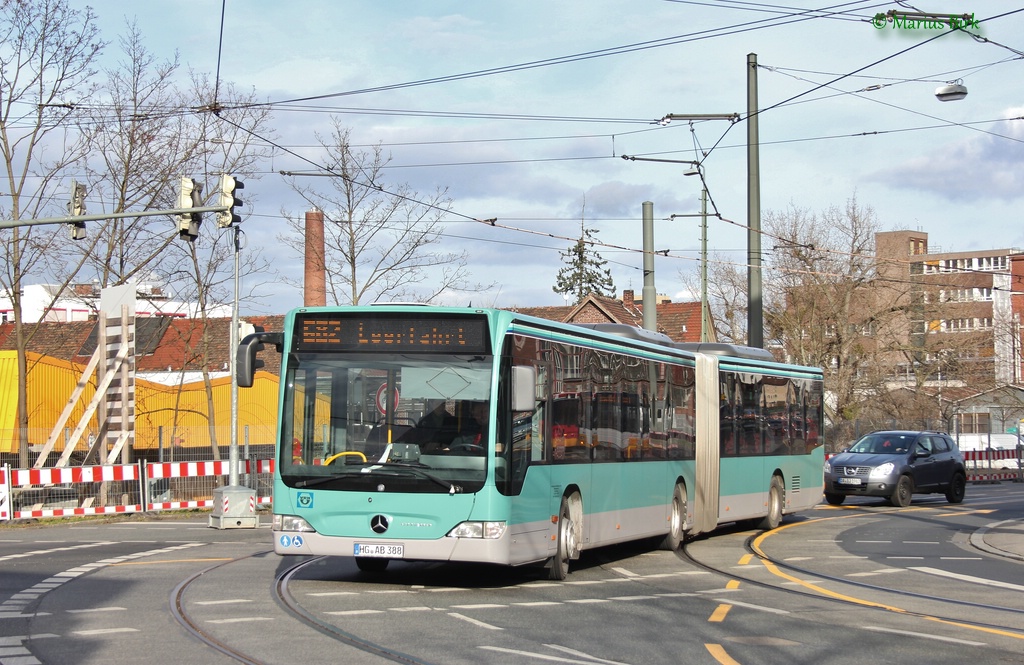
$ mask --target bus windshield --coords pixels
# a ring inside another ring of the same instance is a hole
[[[282,418],[282,442],[279,464],[282,480],[289,486],[324,489],[399,492],[473,492],[482,488],[488,466],[488,447],[493,438],[490,427],[492,355],[407,354],[357,354],[293,353],[289,356],[285,379],[288,387]]]

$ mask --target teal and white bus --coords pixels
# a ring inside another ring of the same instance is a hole
[[[353,557],[361,571],[383,571],[391,560],[547,564],[552,579],[563,579],[583,550],[631,540],[652,539],[673,550],[687,537],[739,520],[774,529],[786,514],[818,505],[823,492],[822,371],[777,362],[764,350],[717,344],[679,344],[662,335],[619,324],[566,324],[494,309],[384,306],[297,309],[287,314],[282,332],[260,332],[243,339],[238,352],[238,385],[251,385],[263,343],[274,343],[282,353],[277,450],[273,491],[274,549],[280,555],[332,555]]]

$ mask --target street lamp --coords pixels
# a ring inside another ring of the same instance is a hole
[[[654,283],[653,215],[653,202],[643,202],[643,222],[642,233],[643,237],[644,271],[643,303],[656,302],[656,291]],[[700,163],[694,161],[638,157],[627,155],[622,155],[623,159],[631,161],[646,161],[667,163],[686,164],[691,166],[683,175],[700,175]],[[656,307],[645,307],[643,311],[643,326],[645,330],[657,331]],[[702,338],[704,329],[704,319],[702,315]],[[706,204],[703,211],[706,217]],[[705,271],[703,279],[707,280]],[[706,301],[706,289],[704,292]]]
[[[937,99],[944,102],[962,100],[967,96],[968,92],[967,88],[962,83],[962,81],[958,80],[949,82],[945,85],[938,87],[934,93]]]

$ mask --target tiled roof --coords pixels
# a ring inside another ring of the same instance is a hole
[[[140,317],[137,321],[137,349],[141,354],[136,357],[136,368],[141,371],[177,371],[202,369],[203,327],[202,319],[168,318],[161,317],[159,325],[151,319]],[[76,322],[50,322],[24,325],[26,335],[31,335],[27,349],[36,353],[79,363],[86,363],[95,347],[95,321]],[[230,318],[208,319],[206,366],[211,371],[223,371],[230,366]],[[244,322],[262,326],[269,331],[280,331],[283,326],[283,315],[272,316],[242,317]],[[0,350],[15,350],[14,324],[2,324],[0,328]],[[280,356],[271,348],[261,355],[266,371],[277,374],[280,368]],[[144,336],[148,331],[154,332],[163,329],[158,343],[147,342]]]
[[[137,348],[136,369],[140,371],[197,371],[202,369],[204,356],[208,371],[225,371],[230,363],[230,318],[211,318],[205,327],[201,319],[161,317],[138,317],[136,339]],[[77,363],[87,362],[96,344],[95,321],[51,322],[24,325],[25,333],[30,336],[28,351]],[[513,308],[516,312],[557,321],[579,323],[621,323],[642,327],[642,307],[632,302],[591,294],[578,305],[568,306]],[[691,342],[700,341],[700,303],[662,303],[657,306],[658,329],[676,341]],[[280,331],[283,327],[283,315],[243,317],[244,322],[263,327],[266,331]],[[1,324],[0,329],[0,350],[15,350],[14,324]],[[261,356],[269,373],[280,374],[280,355],[269,348]],[[207,352],[203,353],[204,329],[207,335],[205,342]]]
[[[586,297],[580,304],[572,306],[530,307],[512,308],[519,313],[563,322],[582,323],[621,323],[639,327],[643,326],[642,305],[632,303],[631,297],[624,301],[609,297],[592,294]],[[697,302],[672,303],[674,302],[657,303],[656,318],[658,331],[667,335],[676,342],[700,342],[701,303]]]

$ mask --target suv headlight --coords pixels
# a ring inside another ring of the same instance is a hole
[[[884,478],[892,474],[895,467],[895,464],[891,462],[887,462],[872,469],[869,476],[871,479]]]
[[[826,461],[823,466],[823,469],[824,473],[829,474],[832,472],[831,469],[831,465],[829,461]]]

